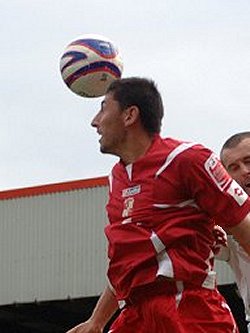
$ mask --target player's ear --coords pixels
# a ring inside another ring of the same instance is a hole
[[[129,126],[133,124],[138,121],[139,117],[140,117],[140,113],[138,107],[134,105],[133,105],[131,106],[130,106],[124,110],[124,120],[125,126]]]

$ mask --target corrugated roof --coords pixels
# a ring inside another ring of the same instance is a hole
[[[25,197],[43,195],[59,192],[63,192],[72,191],[85,188],[89,188],[108,185],[108,179],[107,175],[102,177],[92,178],[72,181],[59,183],[50,184],[31,187],[1,191],[0,192],[0,200],[4,200]]]

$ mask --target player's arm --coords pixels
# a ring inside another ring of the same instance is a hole
[[[250,257],[250,212],[239,224],[233,227],[229,228],[230,233],[232,233],[235,238],[240,244],[245,251]]]
[[[78,325],[67,332],[68,333],[102,333],[105,326],[111,318],[118,308],[118,304],[115,296],[109,286],[107,286],[101,296],[90,318],[85,322]]]

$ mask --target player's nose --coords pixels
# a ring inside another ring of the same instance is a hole
[[[98,125],[98,114],[96,114],[92,120],[91,122],[91,126],[93,127],[97,127]]]

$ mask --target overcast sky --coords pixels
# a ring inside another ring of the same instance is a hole
[[[163,97],[165,108],[165,115],[162,135],[175,137],[181,139],[201,142],[217,153],[225,139],[236,132],[250,129],[250,0],[134,0],[118,1],[102,0],[0,0],[1,43],[0,64],[1,79],[0,84],[0,190],[26,187],[102,176],[108,174],[117,158],[99,153],[98,136],[89,123],[99,107],[101,99],[88,99],[80,97],[71,92],[62,81],[59,70],[59,59],[66,45],[74,38],[86,33],[105,35],[116,43],[122,52],[124,64],[123,77],[132,76],[142,76],[154,79],[157,83]]]

